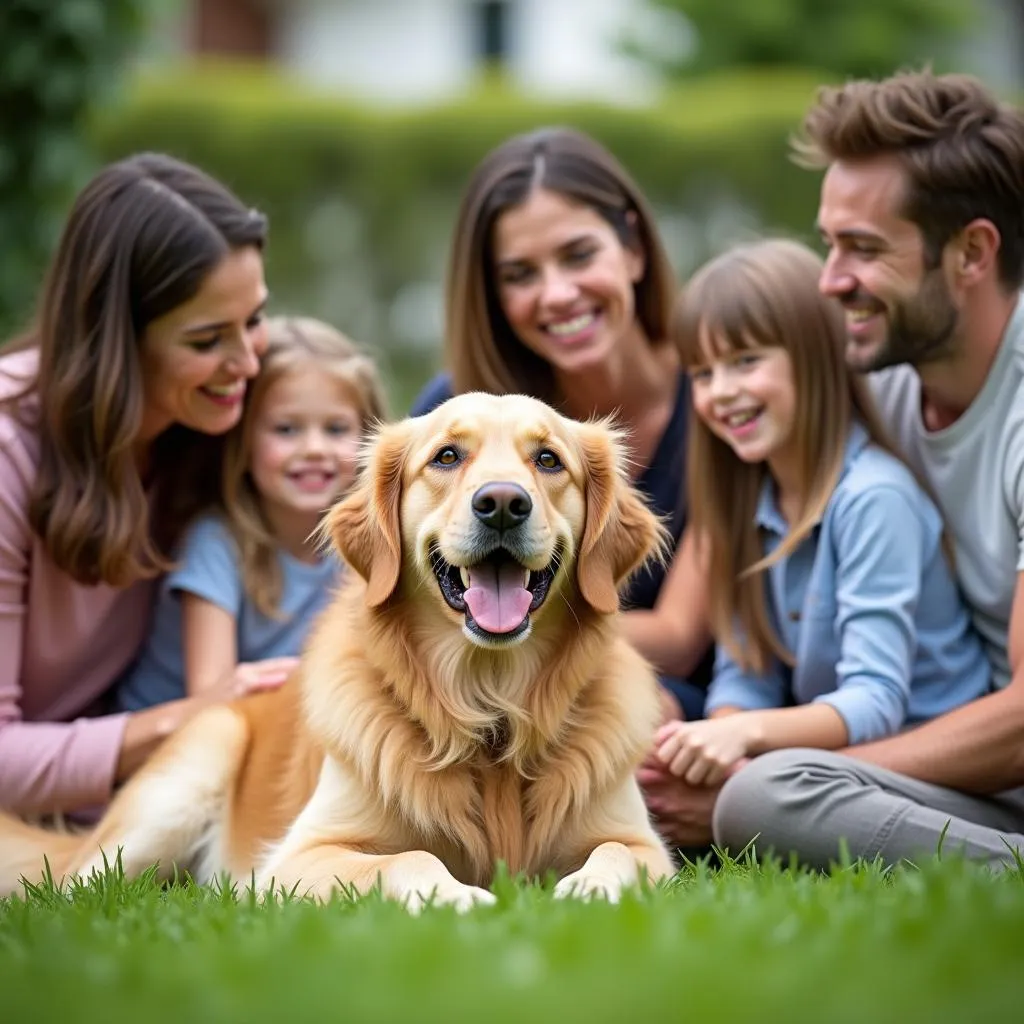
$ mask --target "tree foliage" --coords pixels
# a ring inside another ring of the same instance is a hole
[[[107,94],[134,43],[141,35],[148,0],[4,0],[0,5],[0,329],[4,334],[26,317],[36,297],[42,272],[72,195],[93,168],[83,123],[89,110]]]
[[[627,48],[674,79],[739,66],[765,67],[789,65],[815,68],[842,76],[885,76],[900,67],[930,61],[939,66],[957,34],[969,24],[975,5],[969,0],[724,0],[647,0],[652,19],[626,37]]]

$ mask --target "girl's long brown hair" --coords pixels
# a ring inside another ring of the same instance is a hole
[[[672,335],[685,367],[705,364],[709,344],[716,351],[766,347],[783,347],[791,357],[796,397],[795,432],[804,497],[803,505],[784,542],[766,559],[755,518],[759,495],[768,472],[767,465],[745,463],[693,413],[690,424],[687,485],[691,525],[708,574],[710,617],[715,637],[744,668],[763,674],[773,655],[792,665],[792,656],[779,639],[767,613],[764,570],[795,550],[820,520],[839,480],[850,426],[855,419],[863,425],[873,443],[893,451],[863,378],[846,367],[844,314],[839,304],[822,296],[817,287],[823,262],[811,249],[787,239],[768,239],[737,246],[699,268],[679,296],[673,318]]]
[[[168,568],[168,552],[194,511],[215,499],[220,440],[174,426],[155,442],[148,461],[156,473],[153,517],[137,460],[136,446],[145,404],[139,360],[139,341],[148,324],[195,296],[210,271],[233,249],[264,246],[265,217],[244,205],[223,186],[194,167],[160,154],[141,154],[106,167],[82,191],[73,205],[45,282],[35,323],[13,347],[38,350],[38,368],[3,408],[39,433],[40,462],[29,511],[30,522],[53,562],[80,583],[122,586]]]
[[[253,427],[260,405],[272,385],[285,376],[311,366],[343,385],[359,415],[364,436],[373,424],[387,418],[386,402],[375,363],[344,335],[327,324],[311,318],[275,317],[268,320],[268,345],[257,377],[248,390],[242,421],[227,437],[222,477],[222,503],[225,520],[239,550],[243,588],[256,607],[267,617],[277,617],[283,582],[278,555],[280,546],[264,513],[260,497],[249,471],[253,442]]]

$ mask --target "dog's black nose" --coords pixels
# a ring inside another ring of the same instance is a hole
[[[485,525],[501,532],[519,525],[528,518],[532,510],[532,499],[522,486],[511,482],[493,482],[482,486],[473,494],[472,507],[477,518]]]

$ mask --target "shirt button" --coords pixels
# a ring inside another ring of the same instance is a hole
[[[792,622],[796,622],[800,621],[801,617],[801,613],[795,610],[791,610],[788,614],[788,619]]]

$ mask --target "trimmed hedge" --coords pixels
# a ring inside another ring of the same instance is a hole
[[[124,58],[143,30],[145,0],[75,0],[66,3],[47,0],[4,0],[0,5],[0,240],[0,339],[20,327],[31,311],[43,269],[60,232],[66,205],[91,172],[89,156],[81,128],[87,112],[116,86]]]
[[[268,271],[275,307],[323,316],[381,352],[394,379],[395,407],[400,411],[440,354],[440,286],[458,195],[473,165],[505,136],[546,124],[572,124],[604,142],[633,173],[656,207],[678,272],[683,274],[736,236],[756,230],[778,230],[809,236],[817,196],[816,182],[787,159],[787,142],[822,79],[807,72],[731,74],[687,83],[654,107],[634,108],[592,104],[541,102],[489,86],[457,102],[412,111],[370,106],[313,92],[264,69],[207,65],[140,78],[124,103],[97,116],[90,130],[104,160],[144,149],[162,150],[197,163],[219,177],[272,218]]]

